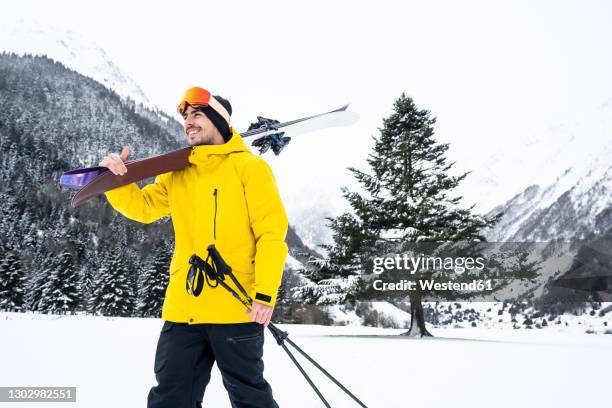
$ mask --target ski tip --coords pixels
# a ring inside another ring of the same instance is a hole
[[[350,104],[351,103],[348,103],[346,104],[337,110],[340,111],[346,111]]]

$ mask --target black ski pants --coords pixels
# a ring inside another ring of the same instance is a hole
[[[263,362],[264,326],[257,323],[223,324],[197,324],[177,323],[165,321],[162,328],[156,350],[154,369],[158,385],[151,388],[148,397],[148,408],[201,408],[205,389],[210,379],[212,366],[215,360],[222,375],[223,383],[229,395],[232,408],[279,408],[273,398],[271,388],[263,376],[264,366]]]

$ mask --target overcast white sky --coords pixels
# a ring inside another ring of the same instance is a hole
[[[439,119],[440,132],[450,140],[480,139],[490,140],[566,116],[569,112],[587,110],[611,97],[612,50],[608,45],[611,37],[612,5],[604,1],[387,1],[369,2],[347,1],[199,1],[195,2],[115,1],[94,2],[88,1],[13,1],[2,6],[3,18],[30,18],[86,34],[104,48],[121,69],[138,82],[152,101],[166,110],[172,110],[182,90],[197,83],[231,99],[238,117],[264,112],[286,118],[350,102],[367,123],[378,125],[382,116],[388,114],[393,100],[403,91],[414,97],[418,105],[431,110]]]
[[[436,133],[442,141],[450,142],[452,154],[466,170],[475,167],[501,142],[511,148],[514,141],[590,111],[609,100],[612,94],[612,49],[609,42],[612,37],[612,2],[600,1],[320,1],[198,1],[194,2],[118,1],[24,1],[3,3],[1,20],[32,19],[84,34],[104,48],[117,65],[140,85],[151,101],[166,111],[172,111],[184,89],[197,84],[231,100],[234,110],[234,122],[241,131],[259,114],[284,120],[335,108],[347,102],[362,116],[359,125],[324,135],[332,139],[330,149],[317,152],[315,164],[323,163],[331,174],[351,165],[362,165],[372,136],[402,91],[413,97],[419,107],[429,109],[438,119]],[[349,147],[354,152],[341,161],[337,153]],[[338,160],[337,168],[330,163]]]

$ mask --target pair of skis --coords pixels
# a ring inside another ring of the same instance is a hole
[[[90,199],[112,189],[164,173],[184,168],[189,165],[189,154],[192,147],[187,147],[149,158],[125,162],[125,166],[129,170],[123,175],[115,175],[105,167],[95,167],[83,168],[65,172],[60,179],[60,186],[79,190],[71,201],[71,207],[77,207]],[[347,111],[348,104],[338,109],[282,123],[268,118],[258,117],[258,122],[252,124],[247,131],[240,135],[244,138],[259,136],[250,144],[259,149],[260,155],[271,149],[277,155],[285,148],[293,136],[330,127],[351,125],[356,122],[359,117],[357,113]]]

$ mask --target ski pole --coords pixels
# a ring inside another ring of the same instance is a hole
[[[225,289],[236,299],[250,312],[252,308],[253,301],[233,273],[231,267],[227,265],[214,245],[209,245],[207,249],[209,257],[212,261],[212,265],[193,254],[189,262],[193,265],[189,275],[194,275],[187,280],[187,287],[188,291],[196,296],[200,293],[201,287],[194,291],[192,287],[193,283],[196,279],[197,272],[203,269],[206,276],[217,283],[213,288],[219,285]],[[267,326],[278,344],[283,348],[289,357],[327,408],[332,408],[328,402],[286,345],[285,340],[290,345],[324,374],[335,384],[358,404],[363,408],[369,408],[327,371],[288,337],[288,333],[280,329],[271,322]],[[243,296],[241,296],[231,287],[224,281],[227,274]]]
[[[292,340],[288,338],[288,333],[284,332],[277,328],[274,324],[270,323],[268,327],[274,336],[274,330],[279,331],[285,335],[281,340],[285,340],[296,350],[324,374],[342,390],[348,395],[363,408],[367,408],[367,406],[353,394],[334,377],[304,351],[296,344]],[[277,338],[277,343],[278,343],[278,339],[275,334],[274,338]],[[279,343],[282,346],[286,349],[284,345]]]
[[[326,370],[313,359],[290,339],[288,337],[288,333],[281,330],[272,323],[269,323],[268,328],[275,339],[278,345],[282,347],[313,389],[327,408],[332,408],[308,375],[284,343],[285,340],[333,382],[363,408],[367,408],[367,406],[362,402]],[[251,311],[251,305],[244,300],[223,281],[217,281],[223,288],[227,290],[238,300],[244,305],[249,312]]]

